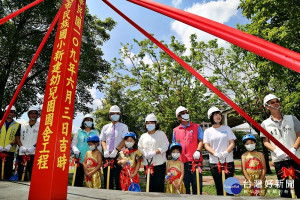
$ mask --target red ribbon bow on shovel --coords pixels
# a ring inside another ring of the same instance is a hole
[[[191,164],[192,166],[191,172],[193,173],[197,170],[195,169],[198,168],[199,173],[202,173],[202,169],[201,166],[202,166],[201,162],[196,163],[194,160]]]
[[[114,159],[107,159],[104,165],[102,166],[105,168],[109,166],[110,166],[111,169],[113,169],[114,165]]]
[[[72,162],[71,160],[70,166],[75,166],[75,162],[77,165],[77,167],[81,167],[79,165],[81,158],[80,160],[80,156],[79,158],[73,157]]]
[[[295,171],[293,167],[291,166],[290,168],[282,167],[281,170],[280,174],[282,173],[281,177],[284,179],[288,178],[290,175],[294,180],[299,178],[295,175]]]
[[[218,172],[221,173],[222,171],[222,166],[226,174],[229,174],[230,173],[228,169],[227,162],[224,162],[223,167],[222,165],[220,161],[219,161],[217,165],[218,167]]]
[[[6,157],[9,155],[6,153],[0,152],[0,157],[4,163],[6,161]]]
[[[22,160],[23,158],[22,165],[25,165],[25,163],[28,163],[26,162],[30,160],[30,155],[22,155]]]
[[[152,176],[154,172],[153,168],[153,164],[150,164],[150,166],[148,165],[146,165],[146,170],[147,172],[149,168],[150,169],[150,173]]]

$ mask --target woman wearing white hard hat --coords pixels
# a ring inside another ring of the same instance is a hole
[[[13,166],[13,162],[16,144],[15,137],[15,135],[20,133],[20,131],[21,125],[13,119],[16,115],[16,109],[13,105],[1,129],[0,140],[0,152],[4,152],[8,154],[6,158],[4,169],[4,179],[9,179],[12,175]],[[0,173],[2,170],[2,165],[0,165]],[[7,110],[9,106],[6,106],[5,111]]]
[[[120,175],[122,168],[121,166],[117,164],[118,153],[124,148],[125,144],[125,139],[124,141],[125,134],[129,132],[127,125],[121,122],[120,121],[121,112],[119,107],[115,105],[110,107],[109,113],[109,117],[112,123],[107,124],[102,128],[100,136],[101,144],[103,148],[104,156],[104,163],[111,162],[113,159],[113,170],[110,170],[109,183],[109,189],[121,190],[120,182],[119,181]],[[103,168],[104,176],[104,187],[107,188],[107,181],[108,167]]]
[[[280,100],[275,94],[269,94],[265,96],[263,104],[265,108],[269,110],[271,115],[270,117],[262,122],[261,126],[276,139],[283,145],[287,148],[295,155],[300,159],[300,152],[298,149],[300,145],[300,122],[295,116],[291,115],[285,115],[281,113],[280,108]],[[279,188],[281,197],[291,198],[290,187],[287,187],[288,184],[285,178],[283,181],[281,175],[282,173],[281,169],[284,167],[288,169],[293,166],[296,177],[300,177],[300,166],[276,145],[271,141],[262,133],[260,133],[260,137],[262,137],[264,145],[271,151],[272,160],[275,168],[278,180],[282,181],[282,187]],[[300,179],[294,179],[294,190],[298,199],[300,196]]]
[[[18,160],[18,179],[21,180],[24,169],[24,165],[26,158],[24,161],[23,159],[23,155],[30,155],[30,160],[27,161],[27,162],[24,181],[27,181],[27,172],[29,175],[29,180],[31,180],[32,171],[35,152],[35,148],[36,146],[40,123],[37,120],[39,116],[39,109],[37,106],[33,106],[28,109],[28,110],[27,114],[29,119],[27,122],[22,123],[21,128],[20,134],[16,134],[16,141],[19,147],[19,154],[17,158]]]
[[[149,192],[164,192],[166,165],[166,152],[169,146],[169,142],[166,135],[163,131],[159,130],[159,126],[157,121],[157,117],[152,113],[147,116],[145,120],[145,127],[147,131],[146,133],[142,134],[139,140],[138,145],[138,149],[143,153],[144,161],[144,166],[151,169],[149,170],[154,172],[150,176],[150,181]]]
[[[94,120],[92,114],[86,114],[83,118],[80,128],[77,133],[76,132],[74,136],[71,145],[71,147],[75,155],[81,157],[79,165],[77,168],[76,176],[74,186],[78,186],[81,187],[83,186],[84,172],[83,163],[86,152],[90,150],[87,142],[87,138],[90,136],[95,135],[99,137],[99,132],[95,129],[94,124]],[[101,147],[99,144],[98,148],[101,152]]]
[[[223,195],[223,188],[222,177],[219,172],[217,164],[218,164],[219,160],[221,164],[227,163],[227,168],[229,172],[226,176],[226,178],[234,176],[234,169],[233,150],[235,145],[234,141],[236,137],[230,128],[221,124],[222,116],[221,111],[216,107],[211,107],[208,111],[208,117],[212,125],[212,126],[204,131],[204,140],[203,140],[205,148],[209,153],[209,158],[211,171],[215,184],[216,189],[217,191],[217,195]]]

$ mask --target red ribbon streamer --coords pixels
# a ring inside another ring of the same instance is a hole
[[[127,157],[132,153],[138,150],[136,149],[131,149],[125,148],[127,149],[122,150],[124,155]]]
[[[146,165],[146,172],[147,172],[149,168],[150,170],[150,174],[153,175],[154,171],[153,167],[154,167],[152,163],[149,167],[149,165]]]
[[[30,155],[22,155],[22,160],[23,158],[22,165],[24,165],[28,162],[26,161],[30,161],[31,158]]]
[[[197,170],[195,169],[198,168],[199,173],[202,173],[202,169],[201,166],[202,166],[201,162],[196,163],[194,160],[191,164],[192,166],[191,172],[193,173]]]
[[[13,18],[21,13],[34,6],[37,4],[41,3],[41,2],[45,0],[38,0],[36,1],[31,3],[24,7],[9,15],[1,19],[0,20],[0,25],[4,24],[7,21],[12,18]]]
[[[111,3],[106,0],[102,0],[115,11],[143,34],[175,60],[183,67],[193,75],[204,84],[211,90],[216,94],[230,106],[234,109],[242,116],[251,124],[261,132],[289,156],[296,162],[300,165],[300,159],[292,153],[283,145],[269,133],[263,128],[254,120],[229,98],[218,89],[202,76],[194,69],[185,62],[179,57],[150,34],[143,29],[134,22],[115,7]],[[278,48],[282,48],[286,50],[290,55],[293,54],[299,58],[299,53],[297,53],[284,48],[277,45]],[[135,3],[139,5],[141,4],[142,0],[137,1],[135,0],[127,0]],[[187,17],[185,13],[181,13],[183,18],[187,18],[193,21],[193,19]],[[300,72],[299,66],[293,70]],[[161,10],[169,10],[169,7],[164,7],[166,8]],[[248,38],[252,35],[248,34]],[[286,62],[282,65],[286,66]],[[156,5],[157,8],[161,5]],[[151,4],[150,0],[147,2]],[[200,16],[195,15],[196,18]],[[233,29],[237,32],[239,30]],[[173,14],[170,11],[169,14]],[[298,63],[300,59],[298,59]],[[270,46],[269,42],[268,43]],[[282,58],[282,54],[281,55]]]
[[[75,166],[75,162],[77,165],[78,168],[79,166],[80,161],[81,159],[79,158],[81,157],[77,158],[74,156],[70,164],[70,166]]]
[[[280,174],[282,173],[281,177],[284,179],[288,178],[290,175],[294,180],[299,178],[295,175],[295,171],[293,167],[291,166],[290,168],[282,167],[281,170]]]
[[[110,166],[111,169],[113,169],[114,165],[114,159],[106,159],[106,161],[104,165],[102,166],[105,168],[109,166]]]
[[[222,164],[221,165],[220,160],[217,165],[218,169],[218,172],[221,173],[222,172],[222,168],[223,168],[226,174],[227,174],[231,173],[229,172],[227,162],[224,163],[222,167]]]
[[[6,157],[9,155],[6,153],[0,152],[0,157],[4,163],[6,161]]]

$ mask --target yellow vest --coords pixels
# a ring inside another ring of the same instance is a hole
[[[1,129],[0,136],[0,146],[2,146],[4,148],[15,140],[15,135],[20,125],[18,122],[14,121],[10,124],[10,125],[7,131],[6,130],[5,122],[3,125]],[[16,145],[15,145],[11,147],[10,152],[15,152]]]

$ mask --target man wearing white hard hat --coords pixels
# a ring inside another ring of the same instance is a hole
[[[30,155],[30,160],[27,161],[27,163],[24,181],[28,181],[27,174],[29,175],[29,180],[31,180],[31,176],[32,172],[34,158],[39,128],[39,123],[37,120],[39,116],[39,108],[35,106],[31,106],[33,107],[30,107],[27,113],[29,120],[28,122],[22,123],[21,127],[21,131],[15,135],[16,137],[16,141],[19,147],[19,154],[17,158],[18,160],[18,179],[21,180],[24,167],[23,162],[25,163],[25,161],[23,161],[23,155]]]
[[[79,167],[77,167],[76,175],[75,179],[74,186],[82,187],[83,186],[84,172],[83,162],[86,154],[86,152],[90,150],[87,142],[87,138],[94,135],[98,137],[99,137],[99,132],[95,129],[94,124],[94,119],[92,114],[86,114],[83,118],[80,128],[74,135],[72,140],[71,147],[76,157],[80,157]],[[98,149],[101,153],[101,147],[99,144]]]
[[[124,147],[125,146],[125,142],[124,137],[125,137],[125,133],[129,132],[126,124],[120,122],[119,123],[120,119],[121,112],[119,107],[115,105],[112,105],[109,111],[109,117],[111,121],[111,123],[107,124],[102,128],[100,136],[101,143],[103,150],[104,154],[104,162],[106,162],[106,160],[114,160],[114,167],[110,172],[109,190],[110,189],[114,189],[114,185],[115,186],[117,190],[121,190],[120,184],[119,181],[120,173],[122,168],[121,166],[117,164],[117,160],[118,154]],[[104,185],[106,189],[107,179],[107,167],[103,169],[104,175]]]
[[[267,131],[282,144],[287,148],[294,154],[300,159],[300,150],[298,149],[300,145],[300,123],[298,119],[294,116],[290,115],[285,115],[280,112],[280,99],[273,94],[269,94],[265,96],[263,104],[264,104],[264,107],[270,111],[270,117],[262,122],[261,126]],[[292,166],[295,170],[296,177],[300,177],[300,167],[295,161],[291,160],[289,156],[285,153],[272,142],[262,133],[260,135],[263,139],[264,144],[271,152],[272,158],[276,172],[278,180],[280,180],[283,182],[282,187],[279,188],[281,197],[287,197],[291,198],[290,190],[286,185],[286,179],[282,180],[282,178],[280,174],[282,167],[290,168]],[[295,179],[294,184],[295,192],[297,197],[300,198],[300,179]]]
[[[191,164],[194,160],[202,163],[203,159],[201,152],[203,147],[203,132],[199,124],[193,123],[190,120],[189,113],[187,109],[183,106],[179,106],[176,110],[176,116],[180,122],[180,125],[173,129],[173,142],[177,142],[181,144],[182,148],[182,152],[180,158],[180,159],[184,164],[184,177],[183,181],[186,189],[186,193],[189,194],[191,193],[190,189],[190,185],[192,185],[192,193],[197,195],[197,190],[196,173],[192,173],[192,166]],[[200,194],[202,194],[202,176],[200,173]]]
[[[145,128],[147,132],[142,134],[139,140],[138,145],[139,150],[143,153],[144,161],[144,167],[149,166],[147,167],[153,168],[153,174],[150,175],[150,179],[149,192],[164,192],[165,182],[164,178],[166,171],[166,152],[168,149],[169,143],[168,139],[166,135],[163,131],[159,130],[159,125],[157,121],[157,117],[152,113],[147,115],[145,121]],[[145,170],[146,172],[146,167]]]
[[[15,135],[20,132],[21,125],[13,119],[16,115],[16,107],[12,106],[10,111],[6,119],[6,120],[1,129],[0,138],[0,152],[3,152],[9,154],[6,158],[4,169],[4,179],[8,179],[12,176],[14,153],[16,149],[16,144]],[[2,165],[0,165],[0,173],[2,169]],[[9,108],[6,106],[5,111]]]

